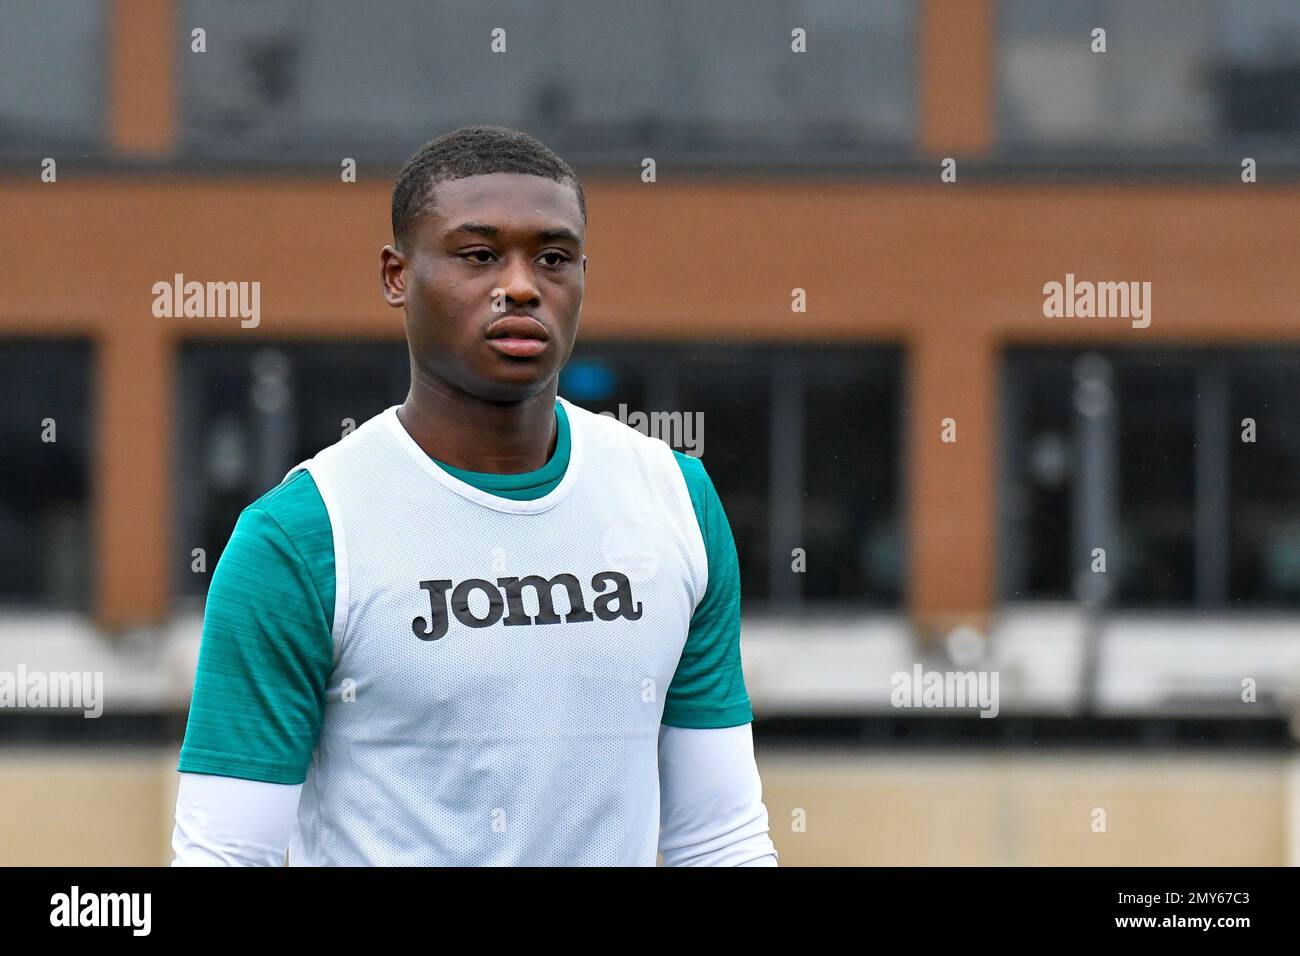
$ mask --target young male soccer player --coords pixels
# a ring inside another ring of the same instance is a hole
[[[299,466],[242,513],[210,583],[191,711],[180,759],[173,864],[257,864],[290,865],[654,865],[658,849],[667,865],[776,865],[752,747],[750,703],[740,673],[738,564],[732,535],[714,489],[700,461],[557,397],[557,377],[573,348],[584,290],[586,211],[582,187],[568,165],[529,135],[497,127],[467,127],[425,145],[402,169],[391,200],[394,244],[381,250],[383,296],[404,312],[412,381],[407,397]]]

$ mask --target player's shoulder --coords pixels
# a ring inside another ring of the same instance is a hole
[[[307,506],[313,514],[326,511],[321,491],[328,491],[331,484],[331,474],[341,469],[355,468],[373,460],[376,453],[376,442],[391,442],[395,431],[401,428],[394,414],[397,406],[391,406],[357,425],[350,421],[338,440],[321,448],[312,456],[294,465],[278,485],[248,507],[254,508],[296,511],[302,506]],[[326,486],[323,490],[318,481]]]
[[[390,440],[394,433],[394,429],[401,429],[395,414],[398,406],[390,406],[357,425],[348,420],[352,427],[345,429],[339,440],[322,448],[303,465],[315,462],[327,463],[334,459],[359,455],[364,456],[370,454],[371,443],[376,440]]]
[[[293,471],[279,483],[244,508],[241,519],[246,526],[265,526],[269,521],[291,539],[322,532],[330,533],[329,516],[322,497],[310,472],[304,468]]]
[[[582,428],[585,437],[598,447],[628,449],[643,455],[652,455],[666,462],[671,456],[671,447],[657,437],[648,435],[615,417],[613,413],[590,411],[561,398],[572,429]]]
[[[701,459],[673,448],[661,438],[644,432],[610,413],[591,412],[562,399],[572,427],[583,427],[590,438],[598,447],[629,449],[665,469],[670,468],[681,472],[697,510],[701,509],[708,498],[716,494],[711,480]]]
[[[701,459],[673,448],[673,455],[676,463],[690,487],[711,487],[711,480]]]
[[[320,497],[314,479],[306,468],[299,467],[291,472],[278,484],[265,492],[247,506],[246,510],[258,510],[269,513],[279,513],[290,512],[304,503]]]
[[[387,442],[392,440],[394,428],[401,429],[395,415],[396,406],[391,406],[365,420],[361,424],[346,429],[339,440],[320,449],[316,454],[294,466],[277,485],[246,506],[241,514],[241,522],[250,530],[272,533],[276,527],[292,540],[307,539],[307,547],[323,547],[332,534],[330,515],[319,481],[325,484],[324,492],[329,492],[332,471],[362,465],[372,460],[376,450],[375,441]]]

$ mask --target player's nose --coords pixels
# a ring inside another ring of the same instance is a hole
[[[509,302],[514,305],[534,305],[540,300],[540,294],[530,262],[524,256],[511,256],[506,258],[500,286]]]

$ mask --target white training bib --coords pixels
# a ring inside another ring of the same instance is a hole
[[[289,865],[654,865],[659,831],[657,744],[665,696],[684,647],[692,614],[708,586],[705,548],[683,475],[667,444],[562,400],[570,424],[571,456],[560,485],[540,499],[517,502],[479,490],[444,471],[409,437],[392,406],[293,470],[309,470],[330,514],[336,563],[334,661],[319,739],[302,793]]]

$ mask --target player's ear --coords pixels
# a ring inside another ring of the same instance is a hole
[[[407,257],[392,245],[385,245],[381,250],[381,292],[389,307],[400,308],[405,305],[405,272],[408,262]]]
[[[584,277],[586,275],[588,262],[588,257],[584,254],[582,257],[582,263]]]

